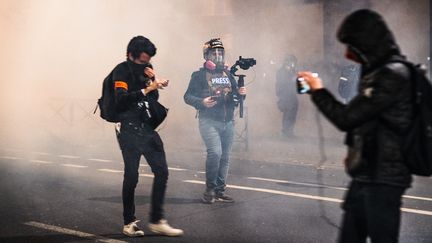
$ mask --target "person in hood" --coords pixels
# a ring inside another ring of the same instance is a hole
[[[295,87],[295,81],[297,73],[297,58],[293,55],[287,55],[282,65],[278,70],[276,74],[276,82],[275,89],[278,100],[277,103],[278,109],[283,113],[282,124],[282,133],[284,137],[290,138],[294,138],[294,128],[296,120],[298,108],[298,104],[297,93]]]
[[[345,163],[346,169],[352,179],[342,207],[344,212],[339,242],[365,242],[368,236],[373,243],[388,242],[398,242],[400,219],[401,198],[407,188],[411,185],[412,177],[404,162],[401,146],[404,132],[409,127],[413,113],[410,74],[408,67],[399,61],[405,61],[392,33],[382,17],[376,12],[365,9],[354,12],[344,19],[337,33],[338,40],[346,46],[346,58],[361,64],[361,76],[358,88],[358,94],[347,104],[343,104],[337,101],[331,93],[324,88],[322,80],[318,77],[314,77],[311,72],[298,72],[299,77],[304,78],[311,88],[311,98],[320,111],[336,126],[347,133],[345,142],[348,147],[348,153]]]
[[[227,69],[225,61],[225,50],[223,45],[219,38],[212,39],[205,43],[203,49],[203,56],[205,60],[203,67],[197,71],[193,72],[187,89],[184,95],[184,101],[193,107],[198,111],[200,133],[207,149],[206,168],[206,189],[202,198],[202,203],[211,204],[217,201],[226,202],[230,203],[234,202],[233,198],[225,193],[227,175],[229,168],[229,156],[231,151],[234,135],[234,110],[237,105],[237,100],[240,95],[246,96],[246,87],[239,88],[236,81]]]
[[[123,227],[123,234],[132,237],[144,236],[144,232],[139,228],[137,219],[135,215],[135,205],[134,201],[135,189],[138,182],[140,161],[141,156],[145,157],[154,175],[151,202],[150,221],[148,228],[154,233],[169,236],[179,236],[183,234],[183,230],[172,228],[168,223],[164,216],[163,206],[168,178],[168,168],[163,143],[158,133],[152,129],[146,116],[146,102],[151,99],[157,100],[159,96],[158,90],[168,86],[168,80],[155,78],[156,74],[150,62],[151,58],[156,54],[156,47],[150,40],[142,36],[136,36],[131,39],[127,47],[127,60],[117,65],[112,72],[114,83],[116,109],[121,121],[116,126],[117,137],[121,150],[124,162],[124,175],[122,193],[124,226]]]

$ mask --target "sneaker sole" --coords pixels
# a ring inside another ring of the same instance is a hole
[[[126,232],[122,232],[123,234],[129,237],[143,237],[144,236],[144,232],[143,234],[138,234],[136,235],[130,234]]]
[[[151,232],[156,234],[161,235],[172,237],[176,237],[181,236],[185,233],[175,234],[164,233],[158,230],[155,230],[150,227],[149,228]]]
[[[236,202],[233,200],[228,200],[220,199],[216,199],[217,202],[232,203]]]
[[[212,201],[208,201],[204,199],[202,199],[202,203],[207,204],[212,204],[216,201],[213,199]]]

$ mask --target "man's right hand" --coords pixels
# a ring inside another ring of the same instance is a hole
[[[210,108],[216,105],[218,103],[214,100],[213,100],[211,96],[204,98],[202,102],[205,107]]]
[[[313,91],[324,88],[323,85],[323,81],[315,74],[311,72],[304,71],[300,71],[299,73],[298,71],[298,77],[300,77],[304,78],[305,82],[307,82],[311,89]]]

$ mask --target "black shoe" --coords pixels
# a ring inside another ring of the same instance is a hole
[[[202,202],[206,204],[213,204],[215,201],[215,195],[214,191],[210,190],[211,191],[207,190],[205,190],[207,191],[203,193]]]
[[[229,203],[233,203],[234,201],[235,200],[231,197],[223,193],[217,193],[215,197],[216,201]]]

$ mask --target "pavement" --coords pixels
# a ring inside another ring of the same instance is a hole
[[[151,233],[147,227],[152,179],[152,174],[144,159],[141,160],[140,180],[136,190],[136,211],[146,235],[141,238],[129,238],[121,234],[122,222],[122,209],[121,190],[123,166],[120,152],[114,140],[84,145],[51,139],[49,143],[31,143],[27,146],[0,141],[0,242],[335,242],[339,231],[341,214],[340,204],[350,180],[345,174],[340,162],[344,152],[341,138],[324,140],[324,146],[320,147],[319,139],[307,137],[290,139],[269,136],[252,142],[247,152],[238,141],[233,148],[227,193],[236,199],[236,203],[217,203],[210,205],[202,204],[200,200],[204,187],[205,179],[204,166],[205,152],[196,138],[180,139],[164,138],[170,173],[165,204],[166,216],[170,224],[185,231],[185,236],[176,238],[162,237]],[[432,237],[432,199],[431,178],[417,177],[403,199],[400,242],[429,242]]]

